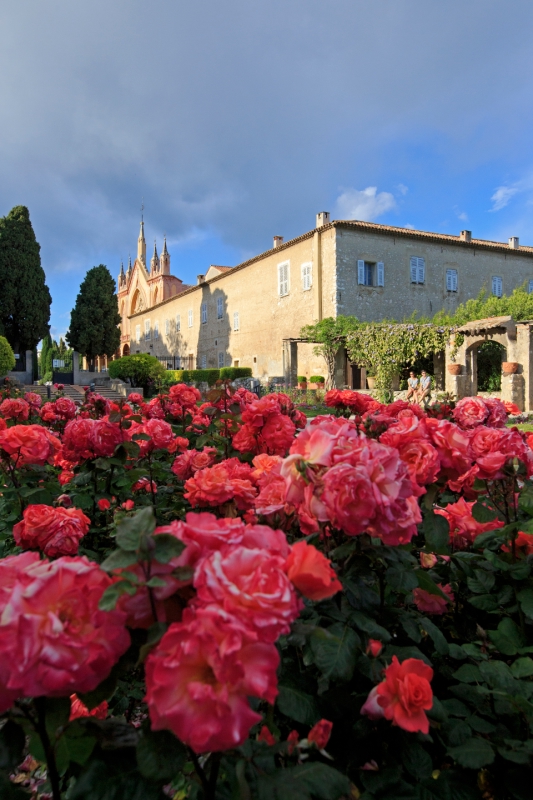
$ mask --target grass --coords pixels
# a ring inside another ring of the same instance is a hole
[[[533,423],[529,422],[525,423],[518,423],[516,424],[512,423],[508,423],[507,427],[515,427],[522,431],[527,432],[533,432]]]
[[[331,409],[325,406],[320,405],[297,405],[298,410],[304,413],[307,418],[315,417],[320,415],[331,414]]]

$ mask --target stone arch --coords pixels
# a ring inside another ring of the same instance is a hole
[[[123,356],[127,356],[130,355],[130,347],[128,343],[125,343],[123,347],[122,354]]]
[[[157,304],[158,300],[158,296],[159,292],[157,285],[154,290],[153,299],[153,305]]]
[[[131,302],[130,315],[131,315],[143,310],[146,306],[145,298],[140,289],[137,287],[134,292]]]
[[[478,371],[477,367],[478,351],[481,346],[487,342],[491,341],[496,342],[503,348],[504,354],[502,361],[507,361],[507,356],[508,338],[506,333],[495,333],[490,335],[486,334],[468,340],[468,344],[465,348],[465,393],[470,396],[475,396],[478,392]]]

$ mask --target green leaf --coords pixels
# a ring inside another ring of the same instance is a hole
[[[475,593],[482,594],[490,592],[493,587],[495,582],[495,574],[479,569],[475,571],[475,578],[467,578],[467,583],[470,590]]]
[[[497,518],[497,514],[494,509],[489,508],[482,503],[476,502],[472,509],[472,515],[477,522],[486,523],[494,520]]]
[[[25,746],[25,733],[21,726],[9,719],[0,730],[0,770],[11,771],[23,761],[23,754]]]
[[[311,637],[310,641],[315,663],[326,677],[343,681],[349,681],[352,677],[355,666],[357,651],[360,640],[356,633],[350,628],[340,623],[336,623],[328,629],[315,628]]]
[[[284,715],[301,724],[313,726],[319,718],[319,711],[315,699],[310,695],[300,690],[293,687],[279,685],[279,693],[276,702],[278,708]]]
[[[453,659],[458,660],[466,660],[467,656],[462,647],[456,644],[452,643],[453,644],[449,644],[449,654]]]
[[[156,525],[153,509],[150,505],[138,511],[134,516],[124,518],[117,527],[116,543],[123,549],[129,551],[136,551],[140,549],[141,543],[143,536],[152,534]]]
[[[479,669],[484,680],[493,688],[499,689],[509,693],[513,693],[515,686],[515,681],[508,665],[502,661],[497,661],[480,662]]]
[[[473,737],[459,746],[450,748],[448,752],[461,766],[472,769],[479,769],[493,762],[495,757],[494,749],[483,739],[477,737]]]
[[[181,770],[188,758],[186,747],[169,731],[154,731],[146,730],[142,732],[136,749],[138,769],[145,778],[162,783],[170,782]]]
[[[437,585],[430,577],[426,571],[421,569],[414,570],[418,580],[418,586],[429,593],[443,598],[449,601],[448,597]]]
[[[526,644],[524,637],[520,629],[512,619],[508,618],[504,618],[499,624],[496,631],[488,631],[489,638],[500,652],[505,655],[513,655],[517,654],[518,650]]]
[[[143,777],[138,770],[134,768],[134,751],[128,748],[117,750],[110,754],[91,760],[76,782],[69,794],[69,800],[127,800],[165,800],[159,785]]]
[[[477,666],[469,664],[465,664],[460,666],[458,670],[452,674],[453,678],[464,683],[480,683],[482,679],[480,671]]]
[[[499,603],[497,597],[491,594],[481,594],[473,597],[469,598],[468,602],[474,607],[480,610],[489,612],[494,611],[499,608]]]
[[[442,701],[442,705],[450,716],[463,717],[467,717],[470,713],[467,707],[461,701],[454,698],[450,698]]]
[[[518,502],[519,508],[531,517],[533,517],[533,486],[528,482],[524,487],[520,493]]]
[[[360,611],[354,610],[350,612],[350,619],[358,629],[366,633],[372,638],[376,638],[383,642],[389,642],[391,638],[390,633],[373,619]]]
[[[533,588],[526,588],[517,592],[517,598],[524,613],[528,618],[533,619]]]
[[[400,567],[390,567],[386,572],[385,576],[388,584],[395,591],[403,593],[407,593],[418,586],[418,580],[415,571]]]
[[[108,611],[114,610],[119,599],[124,594],[134,595],[137,591],[136,587],[126,580],[121,580],[107,587],[102,596],[99,602],[99,610]]]
[[[464,720],[451,718],[442,727],[442,731],[450,747],[451,747],[460,745],[472,737],[472,731],[470,727]]]
[[[424,533],[427,551],[439,554],[449,554],[449,549],[448,547],[450,535],[448,522],[444,517],[434,513],[425,514],[422,527]]]
[[[68,723],[71,709],[70,697],[56,698],[47,697],[45,700],[45,722],[48,735],[53,739],[58,733],[58,729],[62,728]]]
[[[274,773],[261,775],[257,781],[257,800],[339,800],[350,793],[350,784],[348,778],[328,765],[318,762],[310,762],[295,767],[283,769],[277,769]]]
[[[449,655],[449,646],[445,637],[439,628],[431,621],[425,617],[421,617],[419,620],[420,624],[433,641],[436,651],[441,655]]]
[[[172,559],[180,556],[185,547],[184,543],[170,534],[163,533],[154,536],[155,548],[153,555],[154,559],[160,563],[163,564],[169,563]]]
[[[533,660],[529,657],[521,657],[516,660],[511,666],[511,672],[514,678],[521,679],[519,678],[530,677],[533,673]]]
[[[110,572],[116,569],[125,568],[134,564],[137,563],[138,559],[136,552],[131,552],[121,549],[117,549],[108,556],[101,565],[102,569]]]
[[[423,780],[430,777],[433,769],[431,756],[427,752],[418,742],[410,742],[408,746],[403,749],[402,756],[402,761],[407,771],[417,780]]]
[[[17,786],[4,774],[0,772],[0,797],[4,800],[29,800],[29,797],[28,793]]]

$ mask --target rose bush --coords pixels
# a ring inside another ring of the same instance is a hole
[[[400,401],[386,405],[358,392],[333,390],[325,396],[332,413],[307,422],[285,394],[263,397],[220,383],[205,396],[182,383],[146,402],[139,394],[114,404],[88,390],[78,405],[61,396],[47,403],[7,388],[0,403],[0,796],[72,800],[260,798],[454,800],[529,798],[533,748],[533,455],[527,435],[505,426],[508,410],[497,399],[473,398],[424,410]]]

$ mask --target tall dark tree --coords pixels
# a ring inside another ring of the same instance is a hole
[[[16,353],[24,354],[25,350],[33,349],[37,344],[49,331],[51,296],[45,281],[45,274],[40,262],[40,246],[36,240],[27,208],[23,206],[15,206],[6,217],[0,219],[0,330],[6,337]]]
[[[53,342],[50,334],[49,333],[43,338],[41,352],[40,365],[41,377],[52,370],[52,358]]]
[[[80,287],[75,306],[71,313],[71,321],[69,330],[65,338],[71,347],[92,362],[96,356],[103,355],[112,356],[120,345],[120,330],[118,326],[121,319],[118,309],[115,281],[104,264],[90,269]]]

